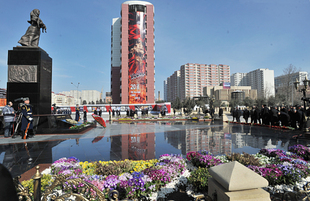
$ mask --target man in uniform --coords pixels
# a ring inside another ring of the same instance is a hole
[[[32,113],[32,105],[30,105],[30,101],[28,97],[23,99],[24,100],[24,104],[21,107],[21,111],[23,115],[22,116],[21,128],[22,134],[22,139],[26,139],[30,137],[34,137],[33,128],[33,123],[32,125],[33,120]]]

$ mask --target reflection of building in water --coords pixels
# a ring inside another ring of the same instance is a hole
[[[127,159],[136,160],[147,160],[155,158],[155,132],[151,132],[153,127],[148,122],[148,126],[140,126],[136,127],[135,124],[127,124],[127,126],[123,125],[121,133],[129,133],[125,135],[111,136],[111,141],[110,160],[123,160]],[[145,123],[137,123],[137,125],[145,125]]]
[[[244,139],[243,141],[241,133],[235,133],[237,134],[233,134],[235,135],[233,136],[235,148],[242,148],[244,145],[245,147],[244,143]]]
[[[204,150],[210,151],[213,155],[231,154],[231,137],[226,135],[225,135],[223,131],[216,131],[212,132],[212,129],[206,128],[208,129],[190,130],[186,130],[186,152]]]
[[[268,136],[263,136],[263,132],[262,128],[255,126],[250,126],[237,124],[230,127],[229,132],[232,133],[232,142],[235,148],[242,148],[247,146],[249,147],[262,149],[263,148],[268,149],[273,148],[277,148],[277,147],[279,140],[284,142],[282,146],[287,146],[285,142],[286,142],[285,138],[283,139],[279,139],[279,137],[274,134],[267,137]]]
[[[186,155],[186,140],[185,142],[186,135],[186,131],[184,130],[180,130],[178,131],[174,131],[164,132],[164,137],[166,141],[174,147],[180,150],[182,155]]]

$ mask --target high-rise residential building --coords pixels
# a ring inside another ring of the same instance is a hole
[[[155,99],[155,61],[154,24],[154,7],[151,3],[144,1],[126,1],[121,6],[121,17],[112,19],[111,34],[111,84],[112,102],[116,104],[133,104],[154,103]]]
[[[234,73],[234,74],[230,76],[231,87],[232,86],[246,86],[247,84],[247,73]]]
[[[294,86],[294,82],[299,81],[301,85],[303,85],[303,81],[308,75],[308,73],[303,71],[299,72],[284,75],[275,77],[274,79],[275,85],[275,93],[277,94],[284,95],[287,102],[288,103],[294,104],[294,101],[298,101],[299,98],[296,97],[296,91]]]
[[[252,89],[257,89],[257,97],[263,97],[267,98],[271,96],[275,96],[274,79],[274,70],[264,69],[257,69],[248,73],[236,73],[231,76],[234,80],[242,80],[239,82],[233,82],[239,84],[237,85],[231,85],[234,86],[251,86]]]
[[[303,71],[299,71],[301,72],[298,72],[287,75],[278,76],[274,78],[274,82],[276,91],[278,90],[276,89],[283,87],[294,86],[294,82],[296,82],[296,78],[301,84],[308,74],[308,73]]]
[[[230,82],[230,66],[221,64],[219,65],[211,64],[209,65],[207,64],[188,63],[181,66],[179,72],[181,73],[175,73],[179,71],[177,71],[171,76],[167,80],[167,101],[173,101],[177,96],[183,101],[186,97],[190,97],[190,98],[203,95],[203,87],[208,86],[216,86],[222,83],[226,82]],[[176,82],[177,79],[179,79],[179,82]],[[170,80],[174,78],[174,81]]]
[[[179,69],[178,71],[176,71],[168,78],[167,79],[167,99],[168,101],[172,101],[176,99],[176,97],[180,97],[180,80],[181,76],[180,71]]]
[[[167,101],[167,80],[164,80],[163,87],[164,85],[164,101]]]

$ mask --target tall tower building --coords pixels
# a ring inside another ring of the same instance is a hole
[[[144,1],[126,1],[121,6],[121,18],[115,18],[112,20],[111,35],[111,84],[112,102],[115,104],[134,104],[155,103],[155,61],[154,63],[155,58],[154,54],[155,50],[154,33],[154,7],[151,3]]]

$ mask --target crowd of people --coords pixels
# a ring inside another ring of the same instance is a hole
[[[262,105],[262,107],[253,106],[249,111],[246,107],[243,111],[239,107],[235,107],[232,111],[233,121],[240,122],[240,118],[242,115],[246,123],[254,123],[266,125],[283,126],[288,126],[297,129],[297,128],[302,129],[306,121],[306,117],[310,115],[310,108],[306,109],[302,106],[298,105],[294,106],[283,106],[277,107],[279,106],[267,107],[266,105]]]

